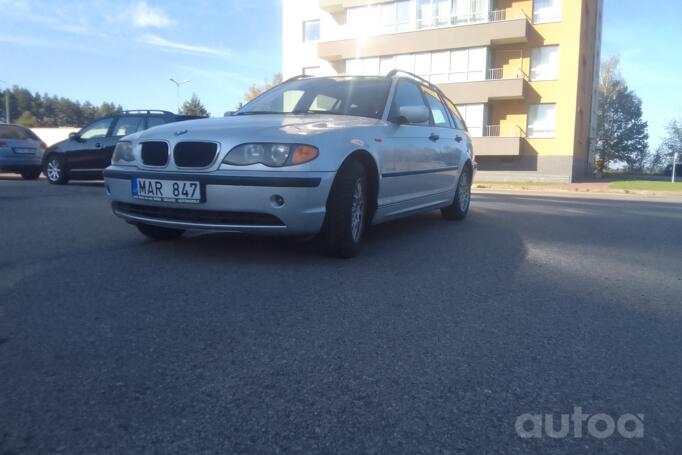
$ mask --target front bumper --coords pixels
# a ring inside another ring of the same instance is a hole
[[[132,223],[143,223],[181,229],[272,234],[313,234],[320,231],[325,216],[327,198],[335,176],[335,172],[298,172],[218,171],[207,173],[163,172],[150,172],[131,168],[111,167],[104,171],[105,187],[115,215]],[[138,200],[132,196],[131,181],[135,178],[200,181],[205,195],[205,201],[200,204],[183,204]],[[285,201],[281,207],[273,201],[277,195]]]

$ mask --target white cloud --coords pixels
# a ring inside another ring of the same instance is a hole
[[[131,5],[129,14],[131,15],[132,22],[135,27],[142,28],[164,28],[172,26],[176,24],[176,21],[169,17],[167,13],[160,8],[148,5],[145,0],[135,2]]]
[[[140,37],[140,42],[168,50],[201,55],[205,55],[219,57],[226,57],[230,55],[230,52],[226,50],[197,45],[193,45],[171,41],[156,35],[148,34]]]

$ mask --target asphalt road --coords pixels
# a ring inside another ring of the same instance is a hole
[[[682,204],[574,198],[476,194],[470,218],[464,223],[446,223],[436,212],[374,228],[361,257],[346,261],[320,257],[313,245],[273,239],[214,234],[198,235],[173,243],[152,243],[111,215],[100,184],[73,184],[63,187],[2,177],[0,181],[0,454],[275,453],[479,454],[536,453],[682,454]],[[515,429],[517,417],[526,413],[554,416],[558,430],[561,414],[571,414],[577,406],[586,414],[643,414],[644,438],[627,439],[618,434],[599,440],[582,423],[583,438],[569,437],[521,439]]]

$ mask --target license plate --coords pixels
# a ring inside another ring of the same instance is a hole
[[[36,149],[32,148],[14,148],[14,152],[18,154],[29,154],[33,155],[36,153]]]
[[[131,180],[132,190],[132,195],[134,199],[147,200],[160,202],[193,203],[202,203],[202,189],[200,183],[196,181],[181,181],[135,178]]]

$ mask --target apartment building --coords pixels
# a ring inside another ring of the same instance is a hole
[[[531,180],[569,182],[591,173],[596,125],[595,113],[601,38],[602,0],[283,0],[283,74],[285,78],[300,74],[321,75],[353,74],[370,75],[385,74],[396,68],[415,73],[438,85],[457,105],[473,137],[480,180]]]

